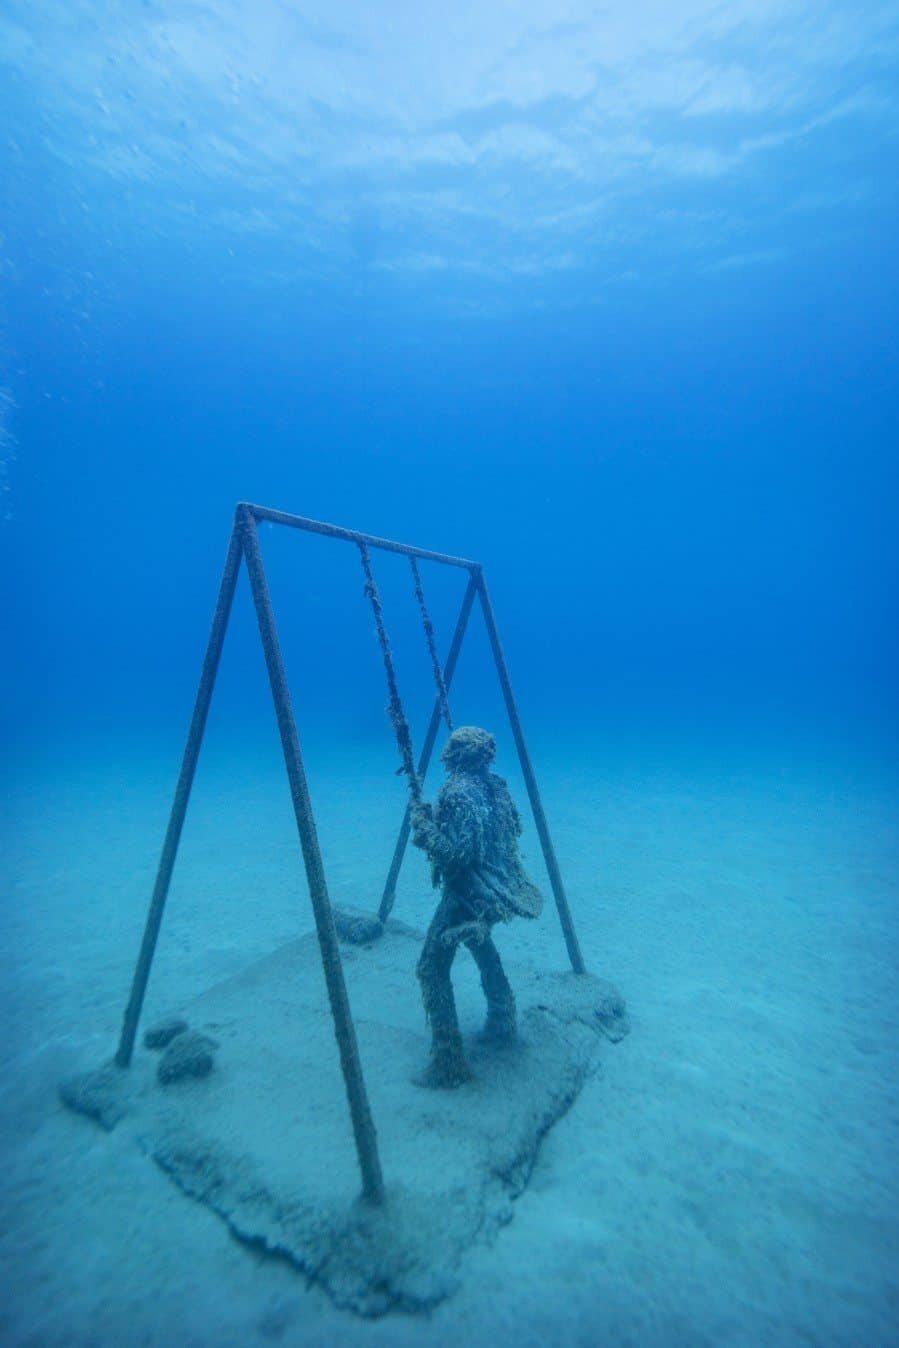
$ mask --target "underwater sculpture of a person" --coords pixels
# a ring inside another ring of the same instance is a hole
[[[518,848],[521,821],[505,781],[490,770],[497,750],[493,736],[478,727],[459,727],[451,733],[441,757],[448,775],[434,807],[424,801],[411,807],[413,843],[426,852],[431,863],[432,884],[443,893],[426,936],[417,971],[432,1039],[430,1062],[417,1084],[438,1087],[455,1087],[472,1076],[465,1058],[451,980],[451,969],[458,946],[464,943],[477,963],[488,1009],[483,1038],[497,1042],[512,1042],[516,1034],[516,1001],[490,933],[493,925],[517,916],[536,918],[542,909],[542,895],[523,870]]]

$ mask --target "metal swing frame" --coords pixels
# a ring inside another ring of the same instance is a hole
[[[443,672],[444,687],[450,688],[475,599],[479,600],[555,902],[573,972],[586,972],[524,735],[482,567],[479,563],[253,504],[237,504],[191,721],[114,1063],[123,1069],[129,1066],[205,728],[242,559],[246,564],[281,741],[335,1030],[362,1179],[363,1198],[382,1203],[384,1187],[376,1134],[369,1104],[305,772],[258,536],[257,523],[267,522],[467,570],[468,580]],[[407,804],[378,910],[381,922],[385,922],[395,902],[396,884],[410,834],[410,812]],[[441,720],[441,700],[438,694],[418,762],[419,779],[425,778]]]

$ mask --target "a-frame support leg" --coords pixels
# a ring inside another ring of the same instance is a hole
[[[130,1064],[138,1025],[194,777],[239,571],[242,547],[236,520],[230,539],[179,776],[171,809],[144,931],[115,1060],[117,1066],[126,1067]]]
[[[575,973],[582,973],[586,971],[570,911],[558,863],[550,835],[537,782],[525,740],[498,631],[483,572],[479,570],[476,574],[476,582],[487,631],[523,775],[572,968]]]
[[[122,1069],[129,1065],[199,754],[232,603],[242,554],[246,561],[276,713],[299,834],[354,1133],[365,1198],[376,1203],[384,1200],[384,1188],[375,1130],[364,1081],[301,754],[252,511],[239,506],[233,528],[179,776],[115,1060]]]
[[[364,1197],[373,1202],[383,1202],[384,1189],[375,1130],[359,1059],[358,1047],[347,995],[334,920],[329,898],[295,723],[258,541],[255,521],[249,509],[243,507],[238,511],[241,535],[278,724],[300,840],[347,1095],[362,1178]]]
[[[410,808],[407,803],[385,884],[378,912],[380,923],[385,923],[395,903],[397,881],[408,843],[410,831]],[[477,589],[477,583],[474,576],[470,576],[443,671],[444,686],[449,690],[455,671]],[[441,721],[441,708],[439,696],[435,702],[417,766],[419,779],[423,781],[428,768]]]

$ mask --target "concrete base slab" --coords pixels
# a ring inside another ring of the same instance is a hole
[[[472,962],[460,951],[454,981],[474,1079],[453,1091],[426,1090],[411,1082],[427,1061],[428,1040],[414,971],[422,937],[392,921],[371,947],[343,947],[342,956],[387,1187],[387,1203],[377,1208],[362,1202],[355,1150],[317,942],[313,934],[292,943],[174,1011],[217,1043],[214,1068],[207,1077],[161,1084],[157,1076],[158,1054],[141,1047],[127,1071],[110,1066],[63,1083],[60,1094],[67,1105],[130,1135],[184,1192],[222,1216],[237,1237],[289,1262],[326,1289],[336,1304],[370,1317],[395,1309],[424,1312],[452,1293],[463,1273],[466,1250],[491,1237],[513,1216],[513,1201],[527,1184],[543,1137],[572,1104],[589,1074],[596,1071],[601,1041],[620,1039],[628,1030],[623,1000],[613,987],[592,977],[507,967],[518,1000],[520,1035],[514,1046],[490,1046],[475,1039],[485,1009]]]

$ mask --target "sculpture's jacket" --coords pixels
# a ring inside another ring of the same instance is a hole
[[[454,894],[486,922],[507,921],[516,916],[537,917],[542,909],[542,895],[523,870],[517,842],[522,830],[520,818],[504,779],[491,772],[455,770],[440,791],[425,845],[431,861],[432,882]]]

